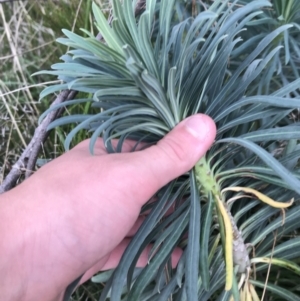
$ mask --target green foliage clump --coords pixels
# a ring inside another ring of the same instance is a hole
[[[242,1],[216,0],[212,2],[169,0],[146,0],[144,12],[135,16],[136,0],[112,0],[112,25],[108,24],[106,17],[96,5],[92,6],[97,28],[103,37],[102,43],[90,32],[83,30],[83,37],[67,30],[63,31],[66,37],[57,40],[71,49],[62,58],[63,62],[52,66],[53,71],[41,72],[57,76],[63,83],[48,87],[41,94],[41,98],[62,89],[73,89],[88,95],[62,103],[59,107],[90,103],[93,111],[65,116],[53,122],[49,129],[68,124],[76,124],[65,140],[66,149],[79,131],[86,130],[91,132],[90,149],[92,153],[97,138],[102,137],[109,153],[121,151],[124,140],[129,138],[141,142],[155,143],[185,118],[197,113],[206,113],[217,123],[217,137],[213,146],[191,171],[175,180],[158,192],[156,202],[146,205],[143,210],[152,210],[126,250],[118,267],[112,272],[100,274],[94,281],[106,282],[100,300],[226,300],[260,300],[264,294],[264,300],[300,300],[299,283],[300,268],[297,263],[300,257],[299,218],[300,175],[298,162],[300,155],[299,139],[300,133],[298,110],[300,106],[298,68],[298,32],[299,6],[296,1],[273,1],[273,8],[268,0]],[[150,241],[153,245],[148,266],[141,270],[134,268],[138,257]],[[170,257],[173,249],[179,245],[184,251],[176,269],[171,268]],[[175,212],[166,217],[165,213],[173,205]],[[110,141],[119,138],[119,144],[115,149]],[[245,242],[250,243],[256,252],[252,252]]]

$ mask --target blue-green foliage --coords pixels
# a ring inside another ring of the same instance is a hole
[[[133,14],[136,1],[124,0],[122,5],[118,0],[112,0],[113,19],[111,28],[98,7],[93,5],[96,24],[106,43],[100,42],[91,34],[85,31],[89,38],[84,38],[66,30],[63,31],[66,37],[57,40],[72,49],[62,57],[63,63],[55,64],[48,73],[57,76],[65,83],[47,88],[42,92],[41,97],[65,88],[93,94],[92,99],[88,98],[69,101],[66,106],[90,101],[98,114],[65,116],[53,122],[49,129],[71,123],[78,124],[67,136],[65,143],[67,150],[75,134],[84,129],[92,132],[90,147],[91,153],[98,136],[103,137],[108,152],[121,151],[123,141],[128,138],[154,143],[158,141],[184,118],[197,113],[209,114],[215,121],[218,129],[216,142],[206,156],[221,188],[234,185],[251,187],[282,201],[298,198],[300,193],[299,168],[297,164],[300,154],[299,144],[300,128],[299,122],[295,122],[289,117],[300,106],[299,89],[298,12],[278,20],[274,19],[270,0],[241,1],[215,0],[194,17],[185,8],[185,1],[170,0],[166,1],[147,0],[145,10],[138,18]],[[225,276],[222,248],[218,243],[212,220],[211,196],[198,195],[193,176],[190,181],[186,176],[182,176],[161,191],[156,202],[151,204],[152,211],[126,251],[119,265],[106,285],[100,300],[105,300],[109,295],[112,301],[119,301],[124,293],[126,300],[166,300],[171,294],[175,300],[229,300],[231,294],[223,292]],[[255,200],[244,198],[232,207],[245,238],[257,246],[257,253],[263,255],[272,249],[273,230],[285,236],[299,228],[300,220],[294,218],[299,206],[298,202],[285,216],[285,228],[281,227],[278,209],[262,206]],[[138,256],[151,241],[158,249],[150,263],[138,276],[134,272]],[[299,245],[298,237],[275,247],[274,252],[289,259],[300,257],[300,247],[289,254],[283,246]],[[184,254],[176,270],[172,270],[169,256],[178,244],[185,249]],[[164,218],[165,208],[176,204],[174,213]],[[296,294],[291,292],[285,300],[299,300]],[[121,139],[115,150],[110,141],[115,138]],[[267,268],[263,267],[260,274],[263,280]],[[190,235],[187,243],[184,235],[188,228]],[[276,295],[276,289],[271,285],[269,290]],[[184,205],[179,202],[180,198],[186,198]],[[200,236],[200,242],[194,240]]]

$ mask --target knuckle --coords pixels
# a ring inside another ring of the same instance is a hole
[[[186,160],[186,156],[187,156],[185,149],[186,149],[184,145],[180,143],[176,140],[166,137],[163,143],[159,143],[158,145],[161,150],[165,153],[167,157],[173,161],[178,163],[179,160],[181,162]]]

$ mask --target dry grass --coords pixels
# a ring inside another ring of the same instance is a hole
[[[94,30],[92,26],[93,22],[90,9],[91,1],[76,0],[72,1],[63,0],[57,1],[49,1],[31,0],[0,3],[0,64],[1,68],[0,87],[0,183],[30,140],[37,124],[38,117],[49,105],[51,98],[39,102],[39,93],[46,84],[55,83],[56,79],[45,75],[41,76],[31,77],[31,74],[37,71],[50,68],[53,63],[58,62],[59,58],[66,50],[54,41],[61,35],[61,29],[66,28],[78,32],[81,27]],[[44,157],[56,157],[61,151],[61,133],[55,131],[47,143],[44,150]],[[104,1],[97,0],[99,4]]]

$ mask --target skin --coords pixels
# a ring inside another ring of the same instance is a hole
[[[191,169],[209,148],[215,139],[216,131],[214,122],[207,116],[200,114],[188,118],[179,124],[155,146],[134,152],[130,152],[135,143],[127,140],[121,154],[107,154],[101,140],[97,141],[94,157],[89,153],[87,140],[81,143],[68,152],[39,169],[34,175],[12,190],[0,196],[0,289],[3,300],[12,301],[16,300],[31,301],[40,300],[42,295],[44,301],[61,300],[66,287],[81,274],[85,273],[83,281],[98,271],[112,268],[117,265],[124,250],[132,237],[144,219],[140,214],[141,207],[162,187],[175,178]],[[181,250],[176,249],[171,257],[174,267],[181,256]],[[139,259],[138,266],[144,266],[147,262],[148,247]]]

